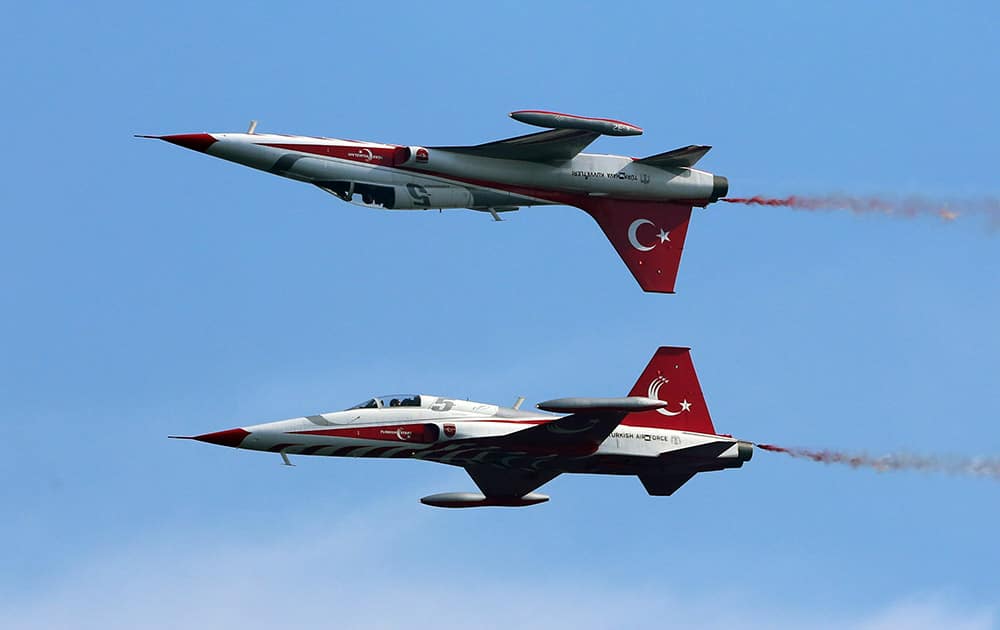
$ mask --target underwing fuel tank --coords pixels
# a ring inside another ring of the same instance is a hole
[[[442,493],[427,496],[420,499],[423,504],[434,507],[451,508],[486,507],[492,506],[499,507],[521,507],[539,504],[549,500],[548,496],[536,493],[530,493],[520,497],[488,497],[480,493],[460,492]]]
[[[510,113],[511,118],[520,122],[536,126],[554,129],[574,129],[585,130],[609,136],[624,136],[641,135],[644,131],[637,126],[626,122],[612,119],[588,117],[538,110],[523,110]]]

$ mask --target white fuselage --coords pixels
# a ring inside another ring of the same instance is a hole
[[[511,434],[534,425],[549,422],[560,416],[535,412],[528,412],[482,403],[424,395],[420,395],[420,406],[358,408],[242,427],[246,435],[237,447],[253,450],[324,456],[410,458],[465,465],[467,458],[452,462],[448,456],[466,454],[481,448],[477,442]],[[620,424],[596,450],[582,458],[611,458],[621,465],[613,469],[589,471],[616,474],[634,474],[637,467],[643,469],[671,452],[711,444],[720,445],[716,457],[720,468],[737,466],[740,458],[738,441],[730,437],[658,428]]]
[[[293,179],[324,187],[329,182],[364,184],[392,189],[391,203],[376,203],[377,196],[369,196],[366,202],[364,192],[346,191],[339,196],[356,203],[354,195],[360,196],[360,205],[390,209],[429,209],[433,208],[512,209],[518,206],[570,203],[578,197],[604,197],[636,200],[689,202],[695,205],[705,205],[713,192],[713,174],[686,167],[662,168],[646,165],[624,156],[581,153],[565,163],[554,164],[466,155],[440,149],[401,146],[323,138],[269,134],[219,133],[210,135],[215,141],[204,150],[210,155]]]

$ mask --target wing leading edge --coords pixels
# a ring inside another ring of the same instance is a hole
[[[433,147],[437,151],[443,151],[481,157],[549,163],[560,163],[570,160],[602,134],[593,131],[574,129],[556,129],[470,146],[457,146]]]
[[[544,424],[537,425],[491,441],[492,450],[481,462],[464,466],[467,472],[486,497],[521,497],[554,479],[561,472],[543,469],[511,467],[503,464],[512,459],[520,459],[526,456],[530,459],[554,456],[584,456],[593,453],[620,423],[629,412],[613,410],[571,414]]]
[[[643,130],[637,126],[623,121],[605,118],[597,118],[540,110],[521,110],[510,113],[510,117],[526,124],[549,128],[548,131],[519,136],[478,145],[434,147],[436,151],[444,151],[482,157],[549,163],[560,163],[569,161],[601,135],[622,136],[641,135]]]

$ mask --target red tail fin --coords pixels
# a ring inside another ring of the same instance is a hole
[[[621,423],[625,425],[664,428],[710,434],[716,433],[690,357],[690,348],[661,347],[657,351],[628,396],[646,396],[668,402],[665,408],[630,414]]]
[[[595,197],[588,199],[579,206],[596,220],[644,291],[650,292],[673,293],[692,206],[659,202],[625,201]]]

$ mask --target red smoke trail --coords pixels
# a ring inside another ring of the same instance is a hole
[[[794,195],[781,198],[772,198],[760,196],[721,198],[722,202],[753,205],[790,207],[795,209],[815,211],[846,209],[858,214],[878,214],[907,217],[926,216],[937,216],[947,222],[953,221],[960,216],[977,214],[984,215],[992,227],[1000,227],[1000,200],[987,198],[971,200],[935,200],[919,197],[896,199],[872,196],[868,197],[858,197],[846,195],[804,196]]]
[[[842,464],[857,468],[868,468],[880,471],[916,470],[928,472],[938,472],[950,474],[989,477],[1000,480],[1000,459],[947,457],[901,454],[893,454],[877,457],[864,454],[853,454],[829,450],[813,450],[801,448],[788,448],[767,444],[756,444],[758,448],[768,451],[787,454],[791,457],[809,459],[816,462],[827,464]]]

